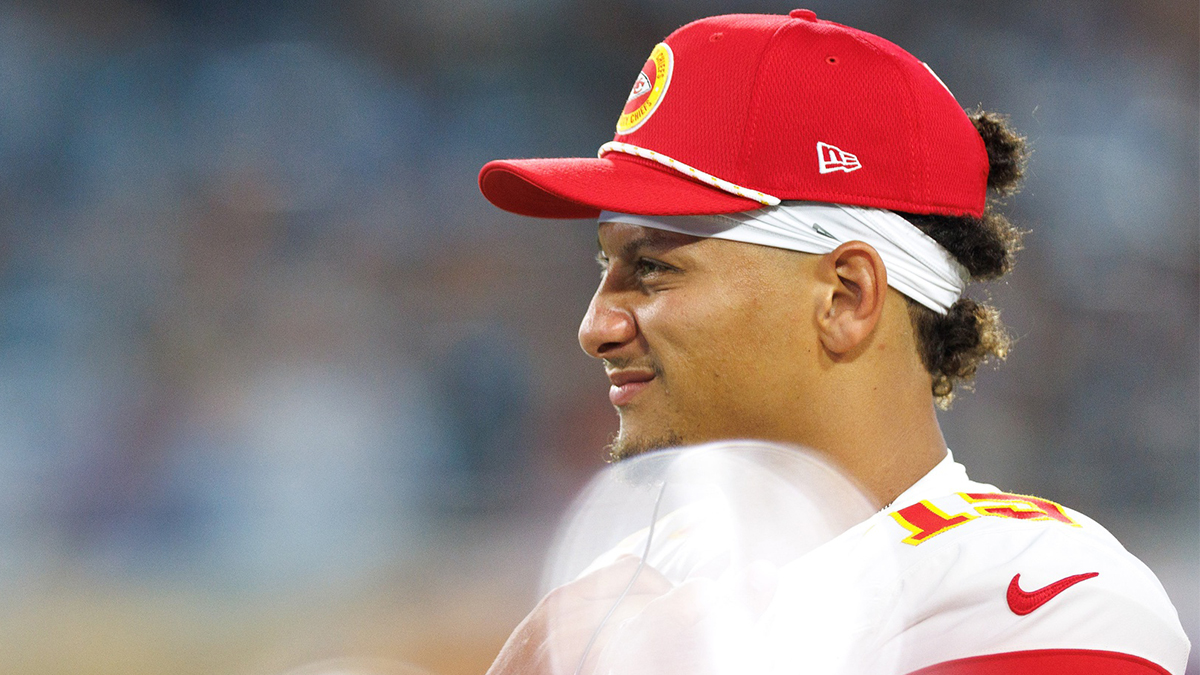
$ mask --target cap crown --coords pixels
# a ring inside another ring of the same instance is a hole
[[[683,26],[665,39],[672,61],[669,82],[650,111],[627,133],[618,133],[613,139],[657,152],[725,180],[785,199],[831,202],[923,213],[981,216],[985,203],[988,162],[983,141],[949,90],[926,65],[888,40],[799,11],[790,16],[730,15],[707,18]],[[641,96],[646,96],[646,82],[641,82]]]

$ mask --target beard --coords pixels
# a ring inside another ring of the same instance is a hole
[[[620,429],[607,446],[607,463],[614,463],[655,450],[681,446],[685,444],[685,440],[673,430],[668,429],[655,436],[634,438],[627,435],[624,421]],[[633,359],[609,357],[602,359],[606,370],[626,369],[636,364]],[[653,371],[656,380],[669,392],[669,385],[661,365],[654,360],[635,365],[647,367]]]
[[[607,447],[608,453],[606,460],[609,463],[616,463],[629,458],[652,451],[681,446],[685,444],[684,439],[673,431],[668,431],[661,435],[649,438],[628,438],[621,429]]]

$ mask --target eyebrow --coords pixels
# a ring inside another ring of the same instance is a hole
[[[695,239],[689,235],[660,230],[647,229],[643,232],[622,243],[618,248],[617,252],[620,257],[627,258],[633,258],[638,253],[645,250],[658,251],[679,246],[689,242],[679,240],[682,238]],[[599,250],[598,259],[602,259],[605,255],[603,247],[598,236],[597,245]]]

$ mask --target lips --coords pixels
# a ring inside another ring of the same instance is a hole
[[[612,404],[619,407],[628,403],[650,384],[656,374],[649,370],[622,370],[609,372],[608,376],[612,385],[609,392],[609,397]]]

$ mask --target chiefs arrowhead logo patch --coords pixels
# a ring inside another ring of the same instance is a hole
[[[646,72],[640,72],[637,78],[629,96],[627,99],[627,103],[647,93],[652,89],[652,85]]]
[[[631,133],[644,124],[661,103],[668,89],[673,69],[673,52],[667,44],[661,43],[656,46],[636,79],[616,127],[618,134]]]

